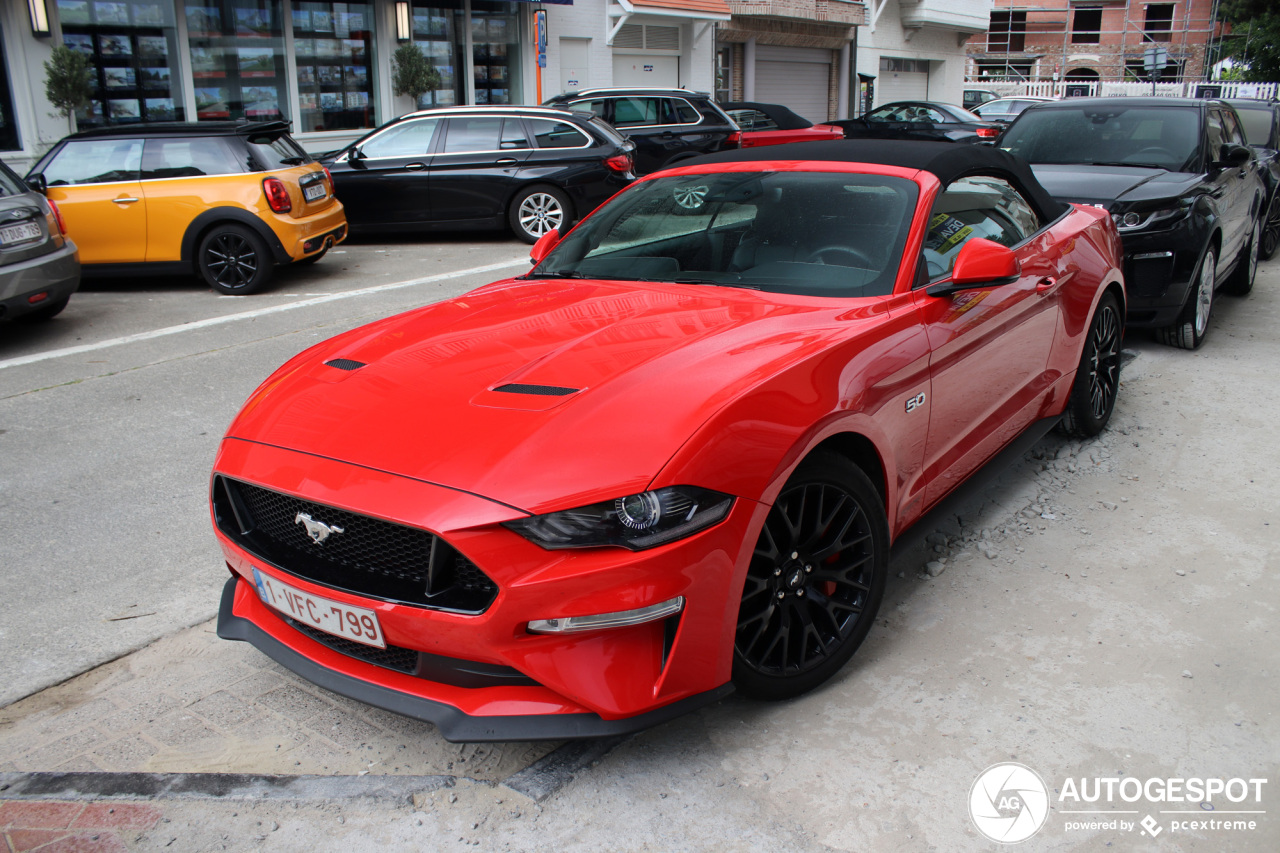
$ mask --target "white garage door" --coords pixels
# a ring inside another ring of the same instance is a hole
[[[769,45],[758,45],[756,52],[756,87],[755,98],[757,102],[782,104],[812,122],[819,123],[828,120],[828,98],[832,61],[832,50],[781,47]]]
[[[929,77],[927,61],[914,60],[880,59],[880,75],[876,82],[876,90],[875,101],[877,105],[906,100],[928,100]]]
[[[615,54],[613,61],[613,85],[620,87],[654,87],[675,88],[679,87],[679,57],[666,55],[655,56]]]

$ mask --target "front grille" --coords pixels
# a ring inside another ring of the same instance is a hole
[[[213,504],[218,527],[243,549],[285,571],[314,582],[356,594],[414,605],[474,613],[484,611],[496,596],[497,586],[474,564],[445,541],[427,531],[342,510],[219,476],[213,483]]]
[[[388,645],[384,650],[330,634],[286,617],[285,621],[290,625],[313,640],[342,654],[362,660],[375,665],[409,674],[416,673],[418,662],[418,652],[409,649]]]

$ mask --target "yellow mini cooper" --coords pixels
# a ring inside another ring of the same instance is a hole
[[[69,234],[79,246],[84,275],[169,274],[194,272],[219,293],[241,295],[262,290],[278,264],[315,262],[348,234],[343,206],[334,196],[331,176],[291,138],[287,121],[251,123],[211,122],[115,126],[84,131],[64,138],[34,166],[26,181],[59,205]]]

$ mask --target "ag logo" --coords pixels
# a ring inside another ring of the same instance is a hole
[[[1040,830],[1047,818],[1049,802],[1047,788],[1038,774],[1024,765],[1009,762],[993,765],[981,773],[972,786],[969,797],[969,809],[972,820],[981,834],[992,841],[1009,844],[1021,842],[1031,837]]]
[[[922,392],[916,396],[907,400],[905,404],[905,409],[908,414],[925,403],[926,398],[925,394]]]

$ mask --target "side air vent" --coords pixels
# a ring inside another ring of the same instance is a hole
[[[343,370],[353,371],[366,366],[366,363],[360,362],[355,360],[342,358],[337,358],[323,363],[328,366]]]
[[[497,392],[543,396],[565,396],[577,393],[580,389],[556,386],[521,384],[508,384],[492,389]]]

